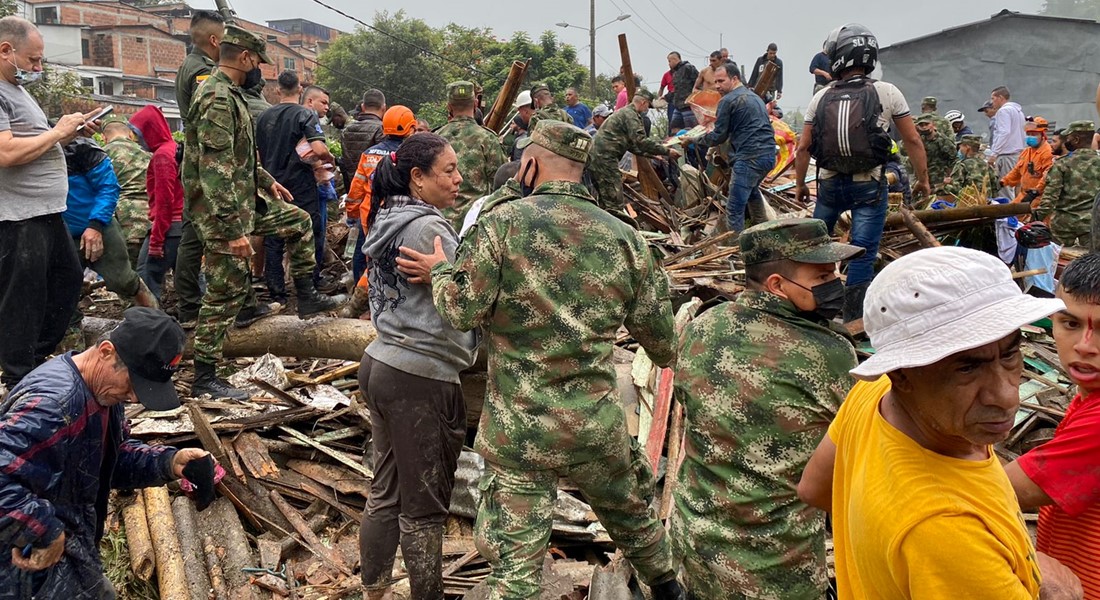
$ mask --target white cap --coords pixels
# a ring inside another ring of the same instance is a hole
[[[529,105],[532,103],[532,99],[531,94],[529,90],[524,90],[519,93],[513,105],[513,108],[518,108],[522,106]]]
[[[895,261],[882,270],[868,288],[864,304],[864,326],[877,353],[849,373],[860,379],[872,381],[884,374],[901,369],[927,366],[952,355],[998,341],[1021,327],[1066,308],[1060,299],[1040,299],[1023,294],[1012,278],[1009,269],[1000,259],[981,251],[956,247],[937,247],[917,251]]]

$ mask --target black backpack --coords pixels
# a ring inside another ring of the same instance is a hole
[[[817,105],[812,126],[812,141],[809,153],[816,159],[817,167],[849,175],[867,172],[888,162],[891,140],[885,129],[878,124],[883,109],[873,80],[868,78],[857,78],[852,80],[837,83],[827,88]]]

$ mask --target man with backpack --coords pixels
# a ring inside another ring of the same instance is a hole
[[[891,140],[887,132],[892,122],[898,129],[915,172],[914,196],[927,195],[930,191],[925,151],[903,95],[895,85],[868,78],[877,63],[878,41],[867,28],[858,24],[848,24],[833,31],[825,44],[835,82],[814,96],[805,112],[805,123],[796,158],[797,199],[804,202],[809,201],[809,191],[805,184],[811,154],[817,161],[817,200],[813,217],[825,221],[831,233],[841,214],[847,210],[852,212],[851,244],[867,249],[864,255],[849,262],[843,316],[845,323],[862,318],[863,298],[874,274],[873,269],[888,207],[888,185],[882,169],[888,160]]]

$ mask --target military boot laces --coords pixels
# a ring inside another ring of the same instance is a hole
[[[297,309],[299,318],[303,319],[320,314],[337,310],[347,299],[346,295],[327,296],[318,292],[314,286],[311,278],[307,277],[294,280],[298,302]]]
[[[226,398],[241,401],[250,399],[250,394],[234,387],[224,380],[218,377],[215,371],[214,366],[202,363],[195,363],[195,376],[191,390],[191,397],[199,397],[203,395],[208,395],[213,399]]]
[[[687,596],[677,580],[675,579],[657,585],[651,586],[652,596],[654,600],[686,600]]]

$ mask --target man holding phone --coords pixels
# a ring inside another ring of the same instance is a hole
[[[85,115],[78,113],[63,115],[51,129],[43,111],[25,88],[42,78],[44,44],[42,36],[34,25],[22,17],[11,16],[0,19],[0,179],[6,188],[0,206],[0,379],[8,390],[50,355],[62,338],[79,298],[83,276],[74,245],[61,215],[65,211],[68,186],[65,158],[61,149],[74,139],[86,121]]]

